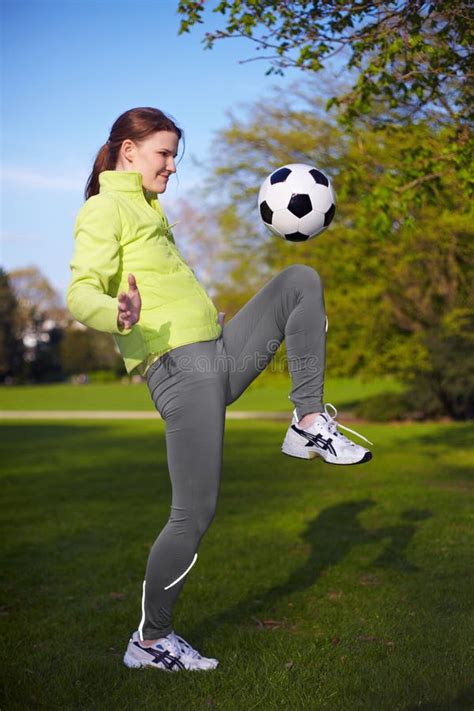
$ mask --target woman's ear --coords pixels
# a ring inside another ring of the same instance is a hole
[[[129,139],[125,139],[122,144],[120,151],[124,159],[130,162],[133,162],[136,147],[134,143]]]

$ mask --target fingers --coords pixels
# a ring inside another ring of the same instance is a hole
[[[120,313],[118,317],[118,320],[120,324],[123,328],[131,328],[136,322],[136,320],[132,320],[130,313],[131,312],[126,312],[128,313]]]
[[[121,321],[130,319],[131,313],[129,306],[127,302],[127,295],[123,293],[118,296],[118,305],[119,317]]]
[[[119,319],[122,324],[123,325],[128,328],[132,326],[131,316],[129,312],[127,313],[122,313],[119,315]]]
[[[119,293],[117,297],[118,303],[118,318],[123,328],[130,328],[139,321],[141,306],[141,299],[135,277],[132,273],[129,273],[127,278],[129,288],[128,293],[124,292]]]
[[[129,274],[128,276],[129,292],[130,297],[135,297],[139,296],[139,292],[137,283],[135,278],[133,274]]]

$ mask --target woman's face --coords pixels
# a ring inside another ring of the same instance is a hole
[[[162,131],[157,131],[138,144],[127,138],[122,144],[116,170],[136,171],[142,173],[142,182],[143,188],[156,193],[163,193],[166,189],[169,176],[176,172],[175,160],[179,141],[178,137],[174,132]]]

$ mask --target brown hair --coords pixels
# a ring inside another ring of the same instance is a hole
[[[92,171],[87,181],[84,193],[85,201],[90,197],[99,193],[99,173],[105,170],[114,170],[117,162],[121,146],[126,138],[138,143],[157,131],[166,131],[175,133],[180,140],[184,134],[171,118],[158,109],[150,107],[141,107],[128,110],[117,118],[112,127],[109,138],[99,150],[95,159]]]

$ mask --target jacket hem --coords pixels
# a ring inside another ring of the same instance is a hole
[[[169,351],[180,346],[202,341],[211,340],[217,340],[220,336],[222,332],[221,326],[217,325],[216,329],[210,332],[206,329],[199,327],[195,329],[188,329],[188,331],[195,330],[196,332],[193,336],[189,337],[177,338],[171,343],[164,348],[159,340],[147,342],[147,353],[137,352],[137,354],[125,356],[122,354],[126,370],[129,375],[134,374],[138,367],[146,362],[149,356],[153,354],[159,356],[163,355]]]

